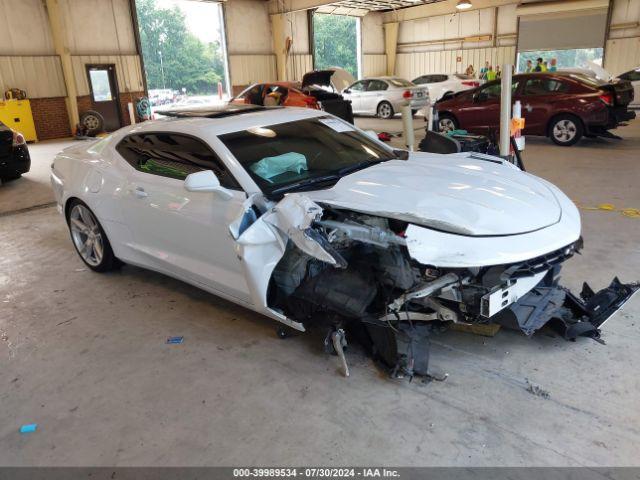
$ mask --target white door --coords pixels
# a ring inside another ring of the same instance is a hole
[[[203,142],[191,137],[164,132],[132,135],[122,142],[119,151],[133,167],[124,191],[124,215],[133,237],[133,248],[153,266],[161,270],[202,284],[243,301],[250,301],[249,292],[240,261],[235,253],[235,244],[228,227],[241,214],[246,197],[219,160]],[[222,185],[228,187],[233,194],[232,199],[224,199],[212,192],[189,192],[184,187],[184,178],[188,174],[211,168],[217,175]]]
[[[345,90],[342,94],[344,98],[352,102],[352,109],[354,113],[362,113],[362,96],[369,81],[363,80],[355,83]]]
[[[379,103],[385,99],[386,91],[389,87],[387,83],[381,80],[370,80],[365,91],[362,95],[362,101],[361,108],[364,113],[371,114],[376,114]]]

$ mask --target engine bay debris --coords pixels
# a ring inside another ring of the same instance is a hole
[[[238,244],[238,255],[244,262],[255,302],[262,304],[267,314],[298,330],[317,328],[326,331],[325,348],[339,357],[342,375],[350,376],[344,349],[349,341],[357,341],[394,378],[429,377],[430,335],[450,325],[499,325],[516,329],[529,336],[544,328],[554,331],[568,341],[584,337],[600,340],[600,328],[639,288],[638,284],[623,284],[617,278],[605,289],[595,292],[585,283],[579,297],[558,284],[561,264],[582,248],[581,239],[540,256],[503,264],[476,265],[467,267],[444,267],[436,261],[425,263],[425,252],[417,256],[411,254],[417,248],[411,234],[422,228],[404,219],[373,215],[315,202],[305,195],[293,193],[274,204],[260,198],[249,198],[241,218],[232,224],[231,232]],[[255,245],[271,246],[256,253]]]

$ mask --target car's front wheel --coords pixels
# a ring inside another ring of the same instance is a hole
[[[379,104],[377,108],[377,116],[380,118],[385,119],[389,119],[393,117],[394,113],[393,106],[388,102],[384,101]]]
[[[105,232],[94,214],[87,205],[79,200],[73,200],[68,209],[67,220],[73,244],[82,260],[88,267],[97,272],[105,272],[114,269],[118,263]]]
[[[584,133],[584,129],[580,118],[567,114],[565,115],[560,115],[552,119],[549,128],[549,136],[555,144],[562,146],[571,146],[578,142],[582,137]]]

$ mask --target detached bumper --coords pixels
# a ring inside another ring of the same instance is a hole
[[[510,326],[518,326],[527,336],[547,325],[568,340],[573,340],[581,336],[596,338],[600,338],[600,327],[624,305],[640,288],[640,284],[623,284],[615,277],[609,286],[595,293],[585,282],[580,297],[574,295],[565,288],[558,286],[540,286],[535,288],[521,298],[518,302],[501,312],[491,320]]]

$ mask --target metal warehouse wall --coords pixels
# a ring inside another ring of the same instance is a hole
[[[4,25],[0,30],[0,92],[10,88],[20,88],[26,90],[30,98],[64,97],[66,93],[59,57],[55,53],[46,9],[42,0],[0,0],[0,24]],[[93,63],[96,58],[89,55],[101,55],[105,63],[115,63],[121,92],[143,91],[142,73],[137,53],[128,0],[58,0],[62,11],[66,34],[65,43],[73,58],[75,74],[77,68],[76,80],[79,86],[87,84],[84,63]],[[89,94],[86,86],[79,95]]]
[[[68,95],[61,61],[56,51],[45,0],[0,0],[0,92],[10,88],[25,89],[31,101],[39,139],[67,136],[71,133],[65,99]],[[85,67],[89,63],[104,63],[115,64],[119,90],[122,95],[121,102],[131,101],[145,92],[140,59],[137,53],[133,23],[128,0],[56,0],[60,11],[64,49],[70,53],[74,79],[77,87],[77,100],[80,111],[91,107]],[[123,114],[122,122],[128,123],[128,116]]]
[[[516,53],[517,24],[516,5],[514,4],[451,14],[441,15],[399,22],[399,26],[395,74],[410,79],[429,73],[461,73],[470,65],[474,65],[476,72],[487,61],[494,65],[515,61]]]
[[[273,40],[267,2],[260,0],[232,0],[223,4],[224,5],[229,63],[231,82],[234,87],[247,85],[256,81],[275,81],[277,77],[276,70],[276,60],[273,51]]]
[[[468,65],[474,65],[476,71],[488,61],[492,65],[501,65],[505,63],[514,63],[516,54],[516,46],[485,48],[424,52],[398,54],[396,62],[396,75],[410,80],[424,74],[431,73],[462,73]],[[459,57],[461,61],[457,61]]]
[[[617,75],[638,67],[640,64],[640,0],[614,0],[611,18],[611,24],[605,50],[605,68],[612,74]]]

